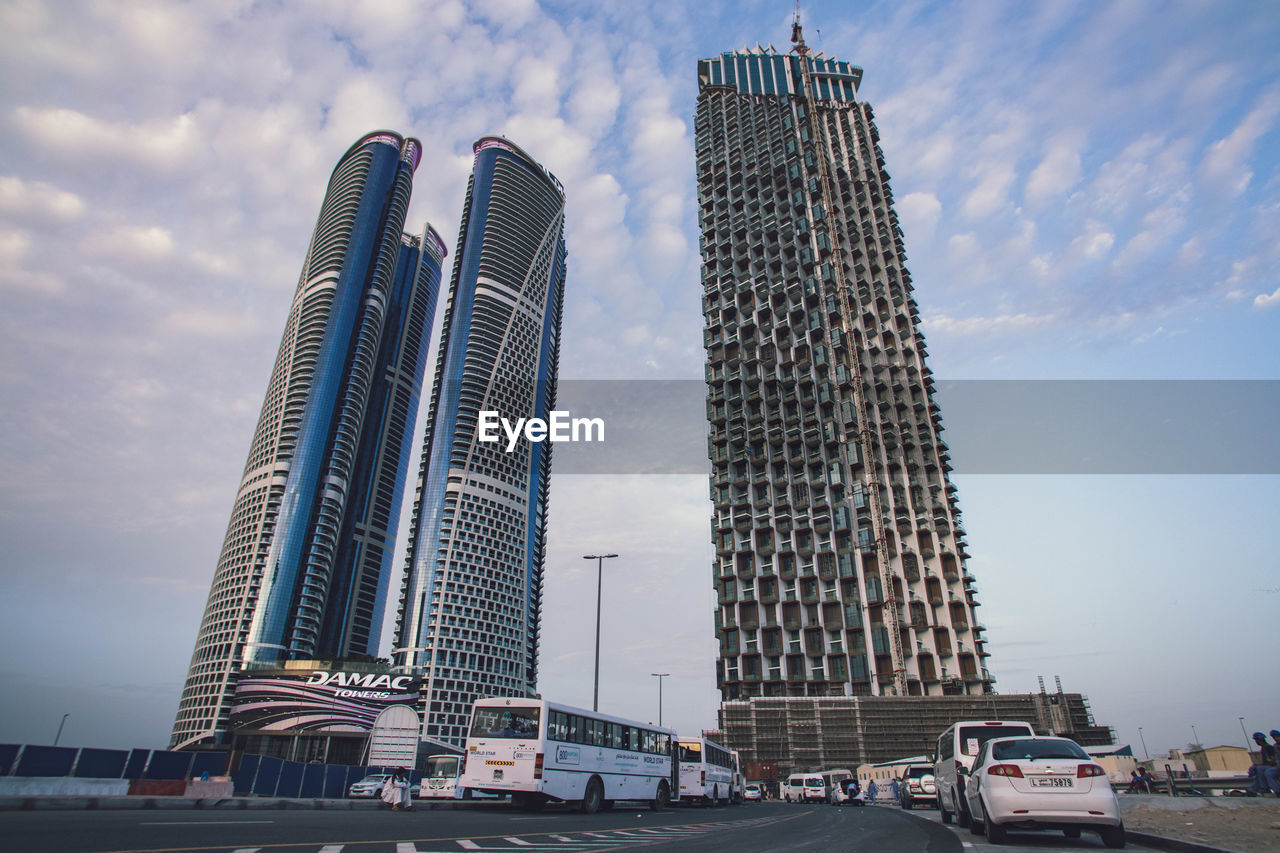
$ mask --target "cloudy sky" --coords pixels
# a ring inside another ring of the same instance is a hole
[[[423,141],[409,222],[431,221],[453,246],[475,138],[504,133],[549,167],[567,187],[569,264],[561,376],[586,379],[698,379],[702,366],[692,129],[698,58],[757,43],[787,46],[791,1],[606,3],[517,0],[269,3],[9,2],[0,5],[0,641],[0,741],[46,743],[69,712],[63,743],[112,747],[165,745],[244,457],[326,180],[338,157],[365,131],[387,127]],[[1255,2],[805,3],[808,43],[866,69],[861,94],[875,106],[936,375],[943,379],[1280,379],[1280,10]],[[1088,695],[1097,718],[1153,752],[1190,741],[1242,744],[1241,728],[1278,728],[1274,628],[1280,596],[1275,540],[1280,478],[1265,470],[1249,474],[957,475],[999,690],[1032,691],[1040,674]],[[553,479],[541,686],[545,695],[588,704],[595,577],[583,553],[618,551],[605,574],[601,707],[630,716],[656,718],[656,672],[667,672],[664,720],[687,731],[715,724],[709,512],[705,476],[561,475]]]

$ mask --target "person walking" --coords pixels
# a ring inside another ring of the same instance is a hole
[[[867,797],[869,806],[875,804],[878,792],[877,785],[874,779],[869,781],[867,789]]]

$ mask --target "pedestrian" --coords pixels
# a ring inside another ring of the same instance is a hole
[[[867,789],[867,797],[869,805],[874,805],[876,801],[878,791],[876,782],[873,778],[869,783]]]
[[[1131,772],[1131,779],[1128,787],[1125,793],[1138,793],[1143,791],[1143,781],[1141,776],[1136,769]]]
[[[409,785],[403,768],[398,768],[392,776],[388,778],[383,787],[381,794],[382,801],[391,806],[392,810],[399,810],[402,805],[407,809],[412,807],[409,800]]]
[[[1253,780],[1246,793],[1250,796],[1255,796],[1270,791],[1280,796],[1280,782],[1277,778],[1277,747],[1267,742],[1266,737],[1262,732],[1254,732],[1252,737],[1259,747],[1258,763],[1251,767]]]
[[[1148,767],[1141,767],[1140,777],[1147,794],[1154,793],[1156,782]]]
[[[896,803],[899,799],[899,782],[897,778],[894,778],[891,783],[891,790],[892,800]]]

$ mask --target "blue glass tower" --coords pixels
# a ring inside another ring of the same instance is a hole
[[[565,268],[563,187],[550,173],[508,140],[487,136],[477,142],[454,265],[425,436],[393,653],[396,665],[424,678],[424,740],[461,749],[471,703],[481,696],[523,696],[535,693],[551,445],[523,440],[510,452],[504,444],[477,441],[479,411],[496,411],[508,419],[550,416],[555,400]]]
[[[418,141],[383,131],[366,135],[346,152],[333,172],[295,294],[218,563],[171,738],[173,748],[217,741],[225,727],[234,674],[245,668],[276,666],[287,660],[377,655],[398,515],[445,249],[437,234],[428,228],[422,237],[405,236],[403,226],[421,150]]]

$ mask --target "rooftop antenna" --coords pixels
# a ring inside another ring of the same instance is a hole
[[[796,0],[796,3],[791,40],[797,53],[802,56],[807,55],[808,49],[803,37],[800,19],[800,0]]]

